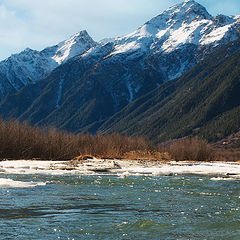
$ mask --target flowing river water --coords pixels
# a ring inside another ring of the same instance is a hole
[[[196,176],[164,176],[160,177],[146,176],[111,176],[107,175],[97,176],[90,176],[68,175],[62,176],[40,175],[17,175],[1,174],[0,179],[0,239],[42,239],[46,240],[61,239],[69,240],[88,239],[127,239],[152,239],[197,239],[240,240],[240,181],[236,180]]]

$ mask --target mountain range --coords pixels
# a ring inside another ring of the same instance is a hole
[[[219,15],[215,17],[211,16],[204,7],[192,0],[188,0],[168,9],[159,15],[147,22],[131,34],[114,39],[107,39],[97,43],[84,31],[77,34],[55,46],[46,48],[40,52],[28,49],[18,54],[13,55],[0,63],[0,116],[6,119],[14,118],[42,126],[50,126],[74,132],[88,132],[95,133],[99,131],[103,133],[117,132],[130,135],[144,135],[157,142],[192,134],[200,134],[213,141],[232,133],[240,127],[236,122],[231,130],[211,135],[208,126],[214,129],[213,125],[221,122],[218,118],[238,106],[237,91],[228,89],[238,85],[239,78],[234,75],[238,73],[239,68],[237,60],[239,52],[240,16],[229,16]],[[232,63],[236,71],[232,71]]]
[[[31,50],[33,49],[28,48],[18,54],[14,54],[4,61],[0,62],[0,98],[10,93],[16,92],[24,86],[42,79],[49,75],[54,69],[72,57],[81,54],[92,47],[97,45],[85,30],[73,35],[73,36],[67,40],[60,43],[52,47],[48,47],[41,51]]]

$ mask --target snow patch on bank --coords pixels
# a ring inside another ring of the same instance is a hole
[[[121,160],[97,159],[92,159],[77,161],[29,161],[25,160],[11,161],[4,161],[0,162],[0,174],[38,174],[61,175],[105,175],[105,174],[122,176],[131,175],[165,176],[178,175],[202,175],[216,177],[211,180],[222,180],[222,178],[240,180],[240,163],[236,162],[196,162],[192,163],[186,162],[173,162],[164,163],[160,161],[148,161],[126,160]]]

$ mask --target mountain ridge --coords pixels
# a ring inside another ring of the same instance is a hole
[[[114,40],[104,41],[71,58],[56,68],[44,79],[28,85],[15,94],[6,96],[0,103],[0,114],[4,119],[16,118],[22,121],[26,120],[30,123],[42,126],[52,126],[74,132],[90,130],[94,133],[99,129],[102,124],[134,101],[154,91],[163,84],[169,84],[170,88],[163,92],[166,96],[176,89],[168,81],[178,78],[189,70],[206,57],[239,37],[240,25],[240,16],[228,17],[221,15],[212,17],[204,7],[194,1],[186,1],[172,7],[146,23],[132,33]]]

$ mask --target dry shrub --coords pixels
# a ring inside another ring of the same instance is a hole
[[[202,161],[213,160],[214,158],[214,152],[211,146],[204,140],[197,137],[192,137],[194,138],[186,138],[178,140],[173,143],[169,145],[167,150],[172,158],[177,161],[191,160],[192,161]]]
[[[236,162],[240,161],[240,150],[239,148],[235,149],[237,148],[231,148],[227,149],[223,148],[218,148],[217,150],[216,148],[215,159],[218,161],[229,161]]]
[[[52,128],[48,129],[43,129],[13,120],[7,122],[0,119],[0,159],[38,159],[67,160],[72,159],[79,155],[79,160],[85,157],[114,158],[139,159],[142,160],[169,160],[173,159],[178,161],[183,160],[189,160],[202,161],[209,160],[236,161],[240,161],[240,149],[214,149],[204,140],[195,137],[182,139],[171,142],[159,147],[153,146],[150,141],[142,137],[136,137],[122,136],[118,134],[113,134],[105,136],[98,134],[94,136],[90,134],[74,134],[58,131]]]
[[[17,121],[10,121],[6,122],[2,120],[0,122],[0,158],[12,158],[16,159],[23,158],[28,159],[32,158],[49,159],[67,159],[76,156],[78,152],[76,142],[77,138],[72,134],[68,134],[63,132],[59,132],[54,129],[40,129],[36,127],[30,126],[26,123],[20,123]]]
[[[118,134],[113,134],[106,136],[99,134],[95,136],[88,134],[74,134],[58,131],[54,128],[42,129],[28,125],[27,123],[20,123],[16,120],[5,122],[7,121],[0,120],[0,158],[15,159],[41,159],[64,160],[72,159],[77,156],[81,156],[88,155],[97,157],[114,158],[122,158],[126,152],[134,150],[151,150],[153,147],[149,141],[141,137],[132,137],[122,136]]]
[[[151,143],[147,140],[142,137],[134,137],[122,136],[118,134],[115,133],[110,135],[104,136],[100,134],[98,134],[95,138],[95,142],[94,146],[95,146],[94,152],[98,156],[102,158],[123,158],[125,153],[134,150],[151,149],[152,147]]]

